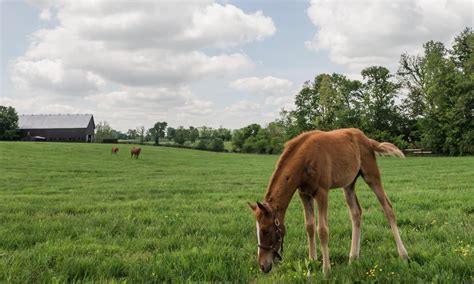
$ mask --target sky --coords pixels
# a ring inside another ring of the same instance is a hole
[[[19,114],[93,113],[96,123],[106,121],[115,129],[123,131],[141,126],[151,128],[156,121],[166,121],[170,127],[206,126],[236,129],[252,123],[265,124],[277,119],[281,108],[292,109],[294,98],[305,81],[311,80],[319,73],[342,73],[353,79],[361,79],[360,71],[367,66],[382,65],[396,72],[400,55],[404,53],[416,54],[421,52],[423,43],[430,40],[440,41],[450,46],[455,36],[465,28],[474,26],[474,0],[346,0],[281,1],[275,0],[238,1],[190,0],[161,1],[65,0],[32,0],[26,1],[0,0],[1,72],[0,105],[14,106]]]

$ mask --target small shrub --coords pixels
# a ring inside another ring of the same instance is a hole
[[[210,150],[214,151],[221,152],[224,150],[224,143],[222,139],[220,138],[216,138],[212,140],[210,144]]]
[[[207,150],[209,146],[209,141],[206,139],[201,139],[200,141],[199,139],[198,145],[197,143],[196,149],[203,150]]]

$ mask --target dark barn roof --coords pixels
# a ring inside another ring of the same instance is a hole
[[[92,114],[47,114],[45,115],[42,114],[38,115],[19,115],[18,123],[19,129],[80,129],[87,128],[92,119],[93,128],[95,128],[95,125]]]

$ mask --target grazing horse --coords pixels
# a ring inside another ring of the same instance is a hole
[[[131,150],[131,158],[133,158],[135,156],[136,159],[138,159],[138,157],[141,151],[141,148],[139,147],[133,147]]]
[[[321,243],[323,264],[322,269],[325,275],[330,274],[330,264],[328,248],[329,233],[327,220],[328,212],[328,194],[330,189],[342,187],[352,222],[352,237],[351,248],[349,257],[351,261],[359,257],[360,241],[361,208],[356,195],[355,186],[358,177],[361,176],[373,191],[381,205],[390,225],[396,244],[399,255],[405,259],[409,256],[401,240],[392,206],[384,191],[376,159],[376,153],[404,158],[403,153],[394,145],[390,143],[381,143],[368,138],[363,132],[357,129],[341,129],[328,132],[314,131],[304,133],[294,138],[287,143],[270,180],[263,203],[249,204],[256,218],[256,222],[258,245],[258,260],[261,271],[268,273],[272,268],[274,257],[281,258],[279,252],[283,252],[283,241],[285,234],[285,213],[291,199],[297,189],[303,205],[309,250],[309,258],[317,259],[316,249],[314,236],[315,232],[314,199],[316,199],[318,212],[317,232]]]
[[[120,150],[119,149],[118,147],[112,147],[111,152],[111,154],[118,154],[116,153]]]

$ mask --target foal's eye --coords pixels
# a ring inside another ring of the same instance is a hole
[[[265,230],[262,230],[263,235],[268,235],[269,233],[269,231],[264,229]]]

